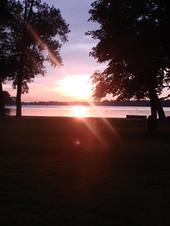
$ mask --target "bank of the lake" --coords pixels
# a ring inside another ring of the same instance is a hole
[[[138,120],[124,119],[107,119],[88,118],[88,119],[49,117],[24,117],[20,119],[13,117],[7,117],[0,120],[0,201],[1,217],[0,221],[2,225],[23,225],[72,225],[76,226],[85,225],[120,225],[124,226],[129,225],[141,225],[168,226],[170,221],[169,211],[170,169],[169,165],[170,159],[170,121],[163,122],[159,122],[159,132],[153,136],[146,131],[146,121],[142,119]]]
[[[126,115],[140,115],[147,116],[147,118],[150,114],[150,107],[134,106],[84,106],[60,105],[23,105],[22,110],[23,115],[26,116],[48,116],[69,117],[79,116],[88,117],[94,117],[115,118],[126,118]],[[15,115],[15,110],[16,112],[15,106],[7,106],[10,110],[9,114],[11,115]],[[170,116],[170,107],[164,107],[164,109],[166,116]]]

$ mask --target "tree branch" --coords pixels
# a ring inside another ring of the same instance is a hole
[[[27,15],[28,4],[28,0],[25,0],[24,14],[24,21],[26,21]]]
[[[160,98],[160,100],[164,100],[170,97],[170,94],[164,97]]]
[[[31,16],[34,3],[34,0],[32,0],[31,3],[31,5],[28,13],[27,22],[29,22]]]

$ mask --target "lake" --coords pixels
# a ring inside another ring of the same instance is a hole
[[[144,107],[124,106],[71,106],[47,105],[23,105],[22,110],[22,115],[25,116],[57,116],[62,117],[60,116],[67,117],[96,117],[117,118],[125,118],[127,114],[128,115],[138,115],[149,116],[150,114],[150,107]],[[15,115],[15,110],[16,112],[15,106],[9,106],[10,111],[10,115]],[[166,116],[170,116],[170,107],[166,107],[164,108],[166,115]]]

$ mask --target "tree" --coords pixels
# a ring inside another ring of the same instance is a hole
[[[13,96],[12,98],[8,91],[3,91],[3,95],[4,103],[7,104],[15,104],[15,99]]]
[[[7,66],[10,52],[9,49],[9,30],[8,30],[11,17],[9,10],[11,3],[10,1],[4,0],[1,2],[0,9],[0,116],[3,116],[5,113],[4,107],[3,92],[3,83],[7,78],[9,74],[9,67]]]
[[[2,0],[0,6],[0,116],[4,116],[5,115],[4,102],[3,87],[3,83],[7,80],[12,80],[14,77],[15,73],[14,69],[16,65],[16,60],[14,61],[17,57],[16,53],[14,51],[15,47],[15,43],[11,35],[12,35],[11,31],[15,17],[15,13],[21,10],[21,5],[18,1],[12,0]]]
[[[62,59],[60,53],[61,44],[67,41],[67,34],[69,30],[68,26],[62,17],[59,9],[54,8],[54,6],[51,7],[47,4],[40,1],[42,0],[22,0],[24,1],[19,1],[20,9],[15,10],[15,17],[13,23],[11,27],[11,34],[12,40],[10,41],[15,43],[15,47],[11,58],[12,65],[14,66],[13,70],[14,74],[14,80],[13,84],[17,89],[16,103],[17,109],[16,115],[21,117],[21,94],[28,91],[28,82],[30,82],[34,79],[36,75],[40,74],[44,75],[45,72],[44,61],[49,60],[52,65],[62,65]]]
[[[100,99],[108,94],[115,96],[120,100],[135,98],[137,99],[148,98],[150,99],[152,116],[156,118],[158,112],[160,118],[164,118],[165,116],[160,100],[158,96],[162,93],[165,87],[170,88],[170,45],[169,41],[170,37],[170,23],[169,17],[170,13],[170,3],[166,0],[145,0],[141,1],[129,0],[98,0],[92,3],[90,11],[89,10],[91,16],[89,20],[100,23],[99,29],[87,33],[94,38],[99,40],[98,44],[92,50],[90,54],[100,62],[108,62],[107,68],[102,72],[95,72],[92,77],[93,82],[96,86],[95,87],[94,97]]]

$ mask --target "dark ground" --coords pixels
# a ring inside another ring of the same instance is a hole
[[[0,225],[6,226],[9,225],[25,226],[40,225],[71,225],[75,226],[82,225],[101,225],[106,226],[110,225],[135,226],[149,225],[150,226],[169,225],[170,219],[169,213],[170,211],[170,120],[163,122],[159,122],[159,129],[158,133],[154,135],[150,134],[146,131],[146,120],[120,119],[110,119],[106,121],[99,119],[50,118],[44,117],[25,117],[21,119],[16,119],[13,117],[0,119]]]

